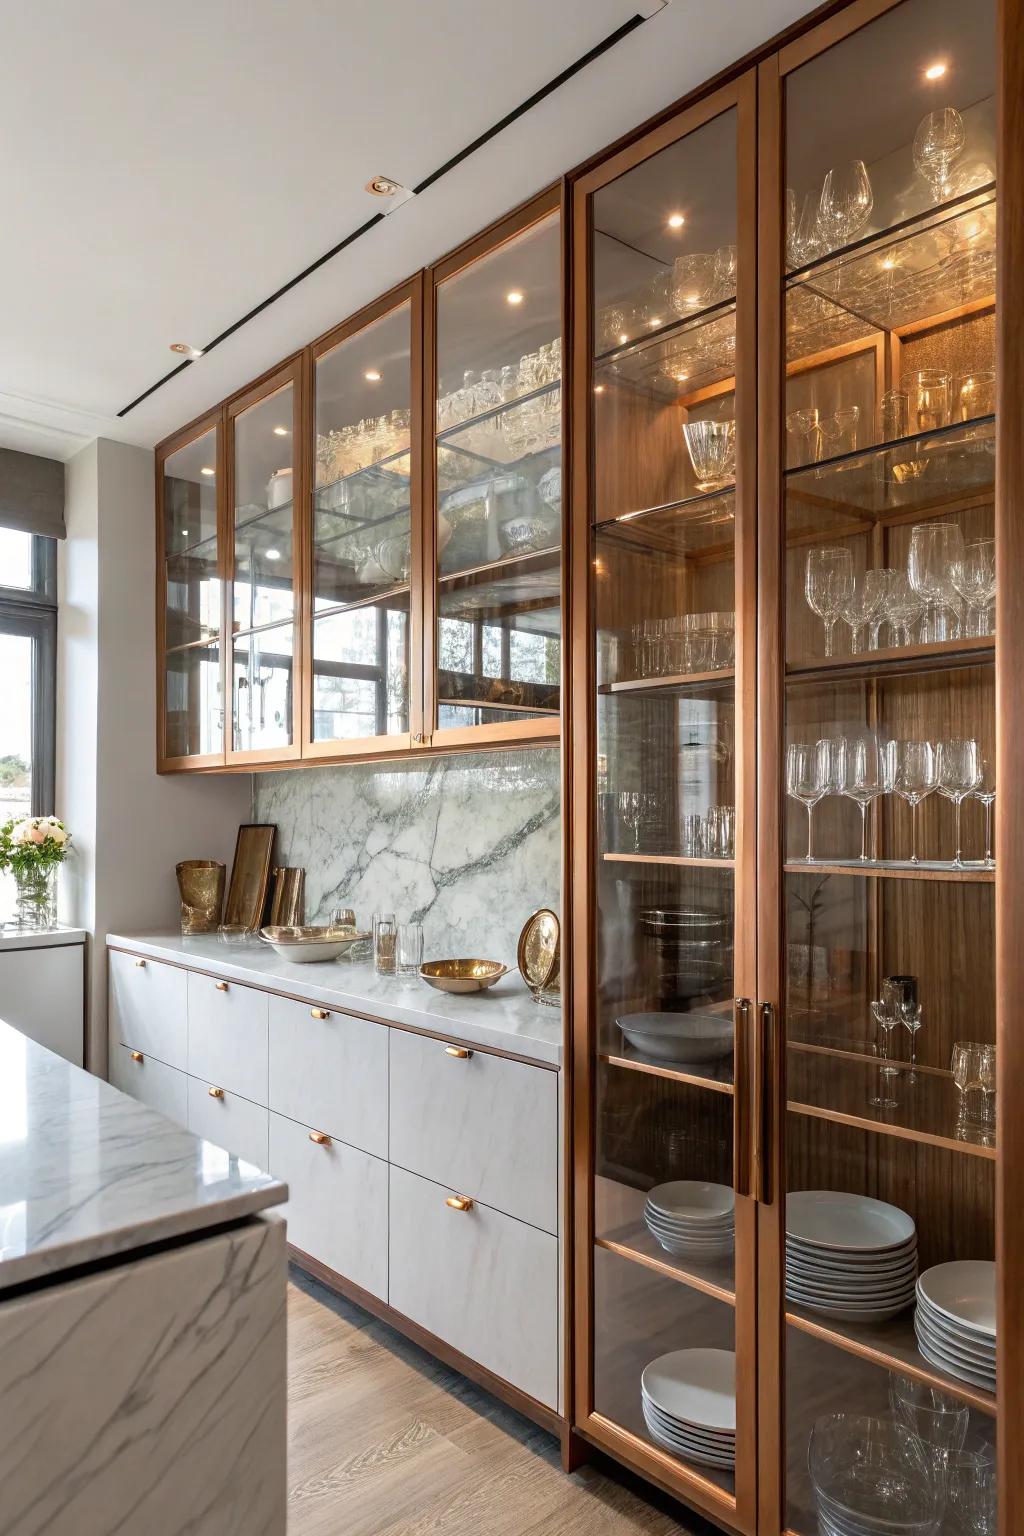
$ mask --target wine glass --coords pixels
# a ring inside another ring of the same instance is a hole
[[[986,538],[967,542],[959,555],[955,557],[950,568],[950,577],[954,588],[967,605],[966,632],[970,635],[984,635],[992,632],[989,610],[996,589],[995,539]]]
[[[959,524],[937,521],[912,527],[908,564],[908,575],[912,587],[929,604],[929,616],[926,621],[928,638],[936,640],[955,638],[959,630],[959,621],[953,604],[954,592],[951,573],[963,556],[963,537]],[[952,613],[952,623],[946,622]]]
[[[909,1080],[916,1081],[916,1035],[922,1025],[922,1008],[918,1001],[917,977],[910,975],[895,975],[888,978],[892,985],[897,1017],[910,1036],[911,1042],[911,1054]]]
[[[793,743],[787,747],[786,766],[786,783],[787,795],[805,806],[808,817],[808,830],[806,862],[813,862],[812,841],[813,826],[812,821],[814,808],[827,792],[827,780],[823,779],[818,749],[821,744]]]
[[[875,733],[870,731],[855,735],[848,735],[844,740],[840,793],[857,804],[861,812],[862,830],[860,861],[867,862],[867,810],[877,797],[886,791],[887,785],[885,759]]]
[[[985,829],[986,849],[984,862],[986,867],[994,867],[994,859],[992,855],[992,807],[996,796],[995,759],[990,757],[981,759],[981,776],[973,792],[974,797],[985,807]]]
[[[879,1093],[869,1101],[875,1107],[889,1108],[895,1107],[897,1102],[888,1090],[888,1080],[897,1075],[899,1070],[889,1059],[890,1038],[898,1022],[895,997],[892,989],[886,978],[882,983],[880,999],[870,1002],[870,1010],[882,1036],[882,1064],[879,1070]]]
[[[937,772],[934,748],[930,742],[917,740],[892,740],[887,745],[887,779],[893,790],[912,807],[912,851],[910,861],[913,865],[919,862],[917,851],[917,809],[922,800],[934,791],[937,785]]]
[[[963,799],[972,794],[981,780],[981,759],[977,741],[973,739],[948,739],[938,743],[936,763],[937,785],[940,793],[955,804],[956,842],[954,866],[960,868],[963,864],[961,853],[961,808]]]
[[[916,131],[912,149],[914,168],[930,184],[935,202],[941,202],[949,190],[948,183],[949,171],[963,151],[966,141],[966,129],[961,115],[954,107],[946,107],[929,113],[922,119]]]
[[[823,436],[818,409],[814,407],[797,408],[786,415],[786,430],[795,441],[795,465],[816,462],[822,458]]]
[[[842,609],[842,617],[851,629],[851,652],[857,654],[861,649],[860,639],[861,632],[872,620],[881,608],[886,590],[886,571],[878,569],[872,569],[864,572],[854,580],[849,597]]]
[[[810,551],[807,558],[805,574],[805,596],[809,607],[825,624],[825,656],[830,659],[834,654],[834,626],[850,596],[853,588],[853,566],[851,550],[842,546],[827,546]]]
[[[640,846],[640,829],[645,817],[645,796],[640,792],[634,791],[621,791],[619,795],[619,807],[622,820],[633,835],[633,851],[638,853]]]
[[[911,625],[922,616],[925,610],[925,601],[912,587],[906,571],[891,570],[886,573],[887,578],[884,599],[884,611],[898,644],[910,645],[911,641]]]
[[[827,172],[819,201],[819,226],[831,249],[844,245],[864,226],[873,208],[873,194],[867,170],[863,160],[856,159],[847,162]]]
[[[960,1096],[958,1127],[976,1125],[990,1128],[994,1118],[994,1100],[997,1078],[997,1059],[995,1045],[969,1041],[956,1041],[953,1047],[951,1065],[952,1077]],[[980,1109],[974,1108],[979,1102],[980,1095]]]

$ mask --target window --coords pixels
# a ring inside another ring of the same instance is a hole
[[[54,812],[56,653],[56,540],[16,530],[0,528],[0,823],[13,816]]]

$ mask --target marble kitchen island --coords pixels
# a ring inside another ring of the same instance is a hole
[[[283,1536],[285,1528],[285,1222],[267,1209],[288,1197],[286,1185],[183,1129],[0,1022],[0,1524],[4,1536],[106,1536],[115,1532],[165,1536],[187,1530],[195,1536]]]

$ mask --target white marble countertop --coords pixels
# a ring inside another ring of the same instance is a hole
[[[182,1129],[139,1102],[32,1041],[6,1023],[0,1022],[0,1292],[65,1270],[248,1216],[286,1199],[288,1186]]]
[[[325,963],[297,964],[281,960],[270,947],[256,939],[244,946],[225,945],[217,935],[182,936],[179,932],[162,934],[108,935],[109,946],[199,969],[229,980],[243,982],[333,1008],[405,1026],[468,1045],[490,1046],[549,1066],[562,1065],[563,1029],[561,1009],[535,1003],[517,970],[509,973],[492,987],[479,993],[455,995],[435,990],[417,978],[406,980],[378,976],[370,964],[343,959]]]
[[[59,925],[53,929],[39,930],[18,930],[0,925],[0,951],[33,948],[57,947],[72,944],[84,944],[88,933],[84,929]]]

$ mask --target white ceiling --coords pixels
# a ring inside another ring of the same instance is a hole
[[[675,0],[415,200],[411,201],[121,420],[115,414],[173,366],[172,341],[201,346],[381,208],[362,188],[372,174],[384,173],[411,187],[643,7],[635,0],[204,0],[89,0],[39,0],[4,7],[0,188],[0,444],[66,459],[97,434],[150,445],[778,31],[808,9],[808,0]]]

